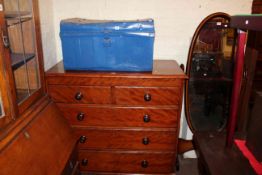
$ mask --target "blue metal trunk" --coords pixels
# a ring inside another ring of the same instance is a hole
[[[62,46],[64,66],[65,70],[83,70],[106,71],[151,71],[153,66],[153,51],[155,31],[154,30],[154,24],[153,19],[137,21],[111,21],[87,20],[76,18],[72,19],[62,20],[60,24],[60,35],[62,42]]]

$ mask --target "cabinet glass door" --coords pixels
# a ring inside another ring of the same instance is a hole
[[[7,32],[6,40],[4,41],[4,45],[10,49],[10,53],[12,69],[15,83],[17,102],[18,104],[22,102],[30,96],[37,90],[40,88],[39,71],[37,54],[37,50],[35,44],[35,32],[32,7],[32,0],[4,0],[5,20],[6,20]]]

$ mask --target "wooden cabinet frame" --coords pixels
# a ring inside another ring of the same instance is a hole
[[[14,73],[12,69],[12,63],[11,59],[10,48],[6,47],[2,41],[3,36],[7,36],[7,24],[5,18],[5,11],[0,11],[0,29],[1,35],[0,48],[1,52],[0,57],[0,73],[1,71],[0,80],[0,87],[2,94],[3,107],[5,111],[6,116],[0,119],[0,134],[2,134],[1,130],[7,131],[16,126],[6,124],[11,122],[9,121],[15,120],[24,113],[25,113],[27,109],[31,106],[38,100],[43,97],[46,91],[44,80],[44,71],[43,54],[41,40],[40,20],[39,13],[38,0],[31,0],[32,4],[32,13],[33,33],[32,38],[35,40],[31,40],[35,43],[35,48],[37,56],[36,58],[38,65],[38,74],[39,88],[31,93],[25,100],[20,103],[17,103],[16,87]],[[5,10],[4,4],[4,0],[0,0],[0,1]],[[7,127],[9,129],[3,129]]]

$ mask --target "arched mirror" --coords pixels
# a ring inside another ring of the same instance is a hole
[[[186,69],[189,79],[186,83],[185,95],[186,113],[187,122],[192,131],[221,131],[225,128],[229,114],[229,107],[231,94],[232,80],[234,47],[235,43],[234,30],[229,28],[229,22],[230,18],[227,14],[218,12],[210,15],[203,20],[198,27],[193,37],[188,56],[187,69]]]

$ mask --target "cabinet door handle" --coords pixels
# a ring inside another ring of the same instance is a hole
[[[144,95],[144,100],[147,102],[151,101],[152,97],[151,98],[151,94],[148,94],[148,93]]]
[[[150,141],[149,142],[149,138],[146,137],[142,139],[142,143],[145,145],[148,145]]]
[[[3,28],[1,28],[1,31],[2,39],[4,47],[9,48],[10,46],[9,38],[8,38],[6,30]]]
[[[148,161],[144,160],[141,162],[141,167],[143,168],[147,168],[149,164]]]
[[[87,166],[88,164],[88,159],[82,159],[82,163],[81,161],[82,166]]]
[[[9,48],[10,44],[9,41],[8,36],[6,36],[2,35],[3,45],[7,48]]]
[[[143,118],[143,121],[146,123],[150,122],[150,115],[146,114],[145,114]]]
[[[77,116],[77,120],[79,121],[83,121],[85,117],[85,114],[81,112],[82,113],[78,113]]]
[[[82,100],[83,96],[83,95],[81,92],[77,92],[75,96],[75,99],[79,101]]]
[[[87,138],[86,136],[82,136],[79,138],[79,142],[83,144],[84,143],[86,142]]]

